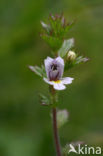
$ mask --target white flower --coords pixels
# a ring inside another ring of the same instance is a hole
[[[64,61],[60,56],[54,59],[49,57],[46,57],[48,58],[44,60],[45,67],[47,75],[47,78],[44,78],[44,81],[49,84],[52,85],[53,85],[54,89],[57,90],[63,90],[67,87],[64,85],[70,84],[73,82],[71,81],[75,78],[72,78],[68,77],[62,78],[64,70]]]

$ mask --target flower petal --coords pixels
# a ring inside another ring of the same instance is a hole
[[[47,78],[50,80],[57,80],[61,78],[63,74],[64,70],[64,61],[60,56],[54,59],[49,57],[46,57],[48,58],[44,60],[45,67],[47,75]],[[57,69],[52,68],[53,65],[55,68],[55,65]]]
[[[45,67],[51,64],[54,59],[50,57],[46,57],[48,58],[44,60],[45,66]]]
[[[71,81],[75,79],[70,77],[66,77],[61,80],[63,84],[71,84],[73,82]]]
[[[49,57],[46,57],[48,58],[44,60],[45,67],[47,75],[48,78],[49,76],[49,72],[48,72],[50,65],[50,63],[51,65],[53,60],[55,60]]]
[[[46,78],[43,78],[43,80],[47,83],[51,85],[54,85],[54,81],[50,81]]]
[[[43,80],[47,83],[51,85],[53,85],[54,89],[57,90],[64,90],[66,88],[64,84],[63,84],[61,80],[57,81],[50,81],[46,78],[43,78]]]
[[[64,86],[62,82],[58,83],[54,82],[53,86],[55,90],[62,90],[66,89],[65,84]]]
[[[55,60],[59,66],[58,71],[59,69],[60,77],[64,76],[63,75],[64,69],[64,61],[59,55]]]
[[[64,61],[59,55],[55,60],[64,66]]]

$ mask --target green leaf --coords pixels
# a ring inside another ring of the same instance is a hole
[[[75,63],[76,64],[78,64],[82,62],[86,62],[90,59],[86,58],[82,57],[84,56],[80,56],[76,58]]]
[[[42,75],[43,77],[47,77],[45,69],[45,66],[43,65],[41,66],[42,70]]]
[[[68,120],[68,118],[69,114],[67,110],[59,110],[57,113],[57,127],[59,128],[63,126]]]
[[[29,69],[39,76],[42,77],[44,77],[46,74],[44,66],[43,67],[43,64],[41,68],[37,66],[29,66]]]
[[[49,19],[50,24],[53,31],[53,34],[56,38],[58,36],[59,37],[60,36],[60,32],[62,28],[61,18],[59,17],[50,16]]]
[[[42,21],[41,20],[41,24],[42,26],[45,31],[42,32],[41,36],[44,41],[47,42],[47,43],[51,48],[54,52],[57,52],[60,48],[64,40],[67,35],[67,33],[72,26],[74,22],[70,23],[67,23],[65,18],[64,18],[63,14],[58,15],[57,13],[56,15],[52,16],[54,15],[50,15],[49,18],[48,23],[50,24],[47,24]],[[69,47],[67,47],[67,50],[71,48],[72,47],[71,43],[72,44],[73,39],[69,41]],[[64,50],[64,47],[63,48]]]
[[[54,51],[59,49],[62,43],[62,41],[58,38],[47,35],[43,34],[42,36],[41,34],[42,40],[43,38]]]
[[[74,61],[70,61],[69,59],[69,61],[67,60],[65,64],[65,71],[75,66],[75,65],[79,65],[78,64],[87,62],[89,59],[82,56],[78,56]]]
[[[46,96],[42,94],[39,94],[40,99],[40,103],[43,105],[48,105],[46,106],[50,105],[50,101],[49,97]]]
[[[44,31],[45,29],[47,33],[50,33],[51,29],[50,25],[46,24],[42,21],[41,20],[41,24],[44,29]]]
[[[60,15],[56,14],[55,16],[51,15],[49,16],[49,20],[52,31],[52,34],[50,35],[54,35],[52,36],[57,37],[63,39],[69,30],[72,26],[74,22],[70,23],[71,24],[66,23],[66,19],[64,18],[63,14]]]
[[[65,26],[64,32],[65,34],[66,35],[73,26],[75,23],[73,20],[72,22]]]
[[[74,45],[74,39],[72,37],[71,39],[65,40],[64,41],[62,45],[62,46],[58,52],[58,55],[62,57],[64,57],[67,53]]]

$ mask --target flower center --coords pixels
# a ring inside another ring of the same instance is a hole
[[[51,67],[51,68],[53,71],[57,70],[57,65],[56,64],[52,64]]]
[[[50,66],[51,69],[49,73],[49,77],[51,81],[55,81],[59,80],[59,74],[60,74],[58,69],[58,65],[54,63]]]

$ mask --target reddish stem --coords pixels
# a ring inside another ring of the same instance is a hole
[[[57,113],[56,108],[54,108],[52,109],[53,119],[53,125],[54,137],[56,149],[57,156],[62,156],[61,151],[61,149],[59,139],[57,125]]]

